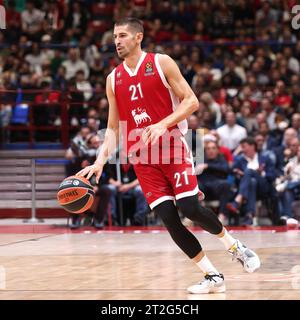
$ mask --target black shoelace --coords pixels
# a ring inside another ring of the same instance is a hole
[[[206,274],[204,278],[207,280],[208,280],[212,281],[211,280],[215,282],[218,282],[213,278],[215,277],[219,277],[223,279],[224,281],[224,278],[222,274]]]

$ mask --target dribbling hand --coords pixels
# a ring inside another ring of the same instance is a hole
[[[75,174],[78,176],[86,177],[89,180],[95,173],[96,178],[96,182],[98,185],[103,169],[102,165],[94,164],[89,166],[88,166],[83,169],[77,173]]]

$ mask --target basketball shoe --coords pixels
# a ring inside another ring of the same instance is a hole
[[[249,273],[252,273],[260,267],[260,260],[257,254],[253,251],[248,248],[244,245],[238,240],[236,240],[236,241],[233,245],[228,251],[232,256],[232,260],[236,260],[240,262],[243,266],[244,270]]]
[[[196,294],[220,293],[224,293],[226,289],[224,281],[224,276],[221,274],[209,273],[204,276],[204,277],[203,281],[195,285],[190,286],[187,290],[189,293]]]

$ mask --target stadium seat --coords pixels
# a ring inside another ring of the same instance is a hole
[[[29,110],[29,106],[28,104],[20,103],[22,104],[17,104],[13,109],[11,120],[11,124],[17,124],[26,125],[28,122]]]

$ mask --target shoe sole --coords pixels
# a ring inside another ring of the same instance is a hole
[[[208,289],[210,290],[206,290],[195,292],[190,291],[192,290],[187,289],[188,293],[193,294],[207,294],[220,293],[224,293],[226,291],[226,287],[227,286],[223,285],[220,287],[215,287]]]

